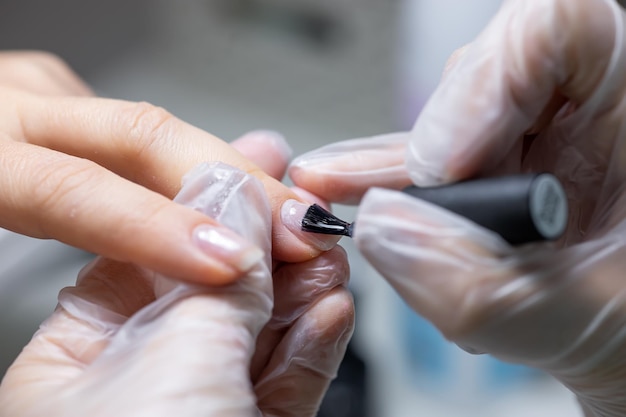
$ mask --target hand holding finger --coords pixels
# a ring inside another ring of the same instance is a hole
[[[234,228],[266,253],[239,282],[223,287],[193,286],[177,283],[134,266],[100,258],[83,271],[76,287],[64,290],[59,297],[59,307],[18,359],[0,387],[0,405],[14,416],[45,415],[125,415],[132,414],[206,416],[220,416],[227,412],[241,417],[253,415],[257,409],[249,378],[249,359],[254,348],[256,336],[270,316],[272,303],[271,287],[269,218],[271,214],[261,185],[254,178],[234,169],[221,165],[196,172],[190,176],[177,201],[216,216],[221,223]],[[251,205],[257,207],[253,212],[246,209]]]

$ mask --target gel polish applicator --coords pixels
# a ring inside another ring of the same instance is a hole
[[[516,245],[538,241],[554,240],[560,237],[564,231],[568,220],[568,211],[567,198],[561,184],[556,177],[548,173],[539,173],[475,179],[434,187],[421,187],[411,186],[404,189],[404,193],[437,205],[467,218],[482,226],[499,234],[510,243]],[[302,221],[302,230],[309,232],[351,236],[355,226],[338,218],[318,205],[314,205],[309,208]]]

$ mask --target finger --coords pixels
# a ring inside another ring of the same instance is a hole
[[[47,412],[62,412],[69,404],[76,415],[100,414],[111,415],[181,413],[187,416],[223,415],[226,410],[232,415],[243,416],[253,415],[256,406],[249,380],[248,359],[254,348],[255,333],[248,326],[256,326],[269,316],[270,304],[264,302],[267,312],[257,311],[254,303],[262,293],[225,287],[216,290],[213,295],[207,287],[205,293],[198,289],[154,301],[151,280],[138,276],[129,264],[116,264],[114,268],[102,269],[100,263],[85,274],[79,287],[65,290],[60,297],[61,308],[45,323],[8,372],[0,391],[0,402],[4,411],[15,410],[15,415],[41,415]],[[46,399],[45,403],[30,401],[33,397]],[[133,289],[145,294],[144,298],[133,294]],[[269,283],[268,268],[264,272]],[[117,401],[107,401],[113,395]],[[135,310],[133,317],[125,316]],[[184,397],[186,401],[171,400]]]
[[[330,383],[335,377],[353,331],[354,313],[352,297],[344,287],[337,287],[322,298],[306,313],[298,319],[281,340],[262,375],[254,387],[260,409],[273,415],[284,417],[293,416],[315,416],[325,393]]]
[[[626,222],[622,222],[616,229],[615,235],[558,250],[548,243],[512,248],[497,237],[462,218],[440,208],[392,191],[374,189],[364,197],[358,216],[354,235],[358,247],[372,264],[390,283],[412,308],[438,327],[446,337],[473,352],[487,352],[507,361],[526,364],[550,371],[557,377],[567,377],[561,371],[575,369],[574,374],[580,376],[598,370],[598,356],[590,353],[612,344],[623,323],[622,308],[626,295],[621,274],[617,272],[625,253],[622,239]]]
[[[13,415],[37,415],[37,413],[26,413],[25,407],[37,408],[38,402],[32,402],[31,398],[56,398],[60,389],[67,393],[67,388],[108,346],[112,335],[116,333],[127,319],[142,308],[154,301],[154,292],[152,288],[152,274],[131,264],[115,262],[104,258],[98,258],[81,270],[77,287],[65,289],[60,294],[62,305],[43,324],[6,374],[0,390],[0,403],[3,411]],[[45,401],[48,407],[54,407],[53,401]]]
[[[475,322],[480,307],[478,303],[465,301],[478,297],[481,289],[488,288],[492,282],[504,282],[514,268],[507,269],[504,260],[513,253],[513,249],[497,235],[453,213],[424,201],[390,190],[372,189],[365,196],[358,210],[354,232],[355,243],[371,264],[382,274],[413,309],[430,320],[448,337],[454,340],[469,331]]]
[[[163,196],[121,178],[90,161],[73,157],[33,145],[6,140],[0,143],[0,226],[20,233],[41,238],[54,238],[74,246],[123,262],[132,262],[159,272],[176,279],[215,284],[230,282],[238,277],[264,255],[262,250],[205,215],[174,203]]]
[[[262,169],[265,173],[278,180],[282,180],[293,151],[283,136],[277,132],[262,130],[250,132],[230,143],[230,145],[238,151],[245,157]]]
[[[59,308],[18,360],[9,377],[11,383],[22,383],[20,391],[44,395],[40,398],[51,398],[46,404],[52,411],[71,403],[78,416],[96,412],[108,415],[181,412],[190,416],[223,415],[226,410],[232,415],[251,416],[256,407],[249,380],[249,359],[258,333],[270,317],[272,302],[269,256],[258,261],[254,268],[235,284],[219,287],[177,285],[157,296],[164,277],[155,277],[130,265],[99,259],[82,272],[76,287],[65,289],[59,297]],[[268,248],[270,239],[267,225],[271,214],[261,185],[256,179],[232,168],[218,166],[194,176],[177,197],[180,201],[204,212],[212,212],[219,221],[242,234],[257,246]],[[249,214],[244,210],[251,205],[258,205],[258,210]],[[38,368],[41,372],[34,381],[29,378]],[[61,389],[64,394],[57,402],[55,392]],[[207,181],[210,185],[197,188],[198,181]],[[242,223],[242,212],[248,222]],[[105,401],[113,396],[117,401]],[[183,397],[185,401],[171,401]]]
[[[90,96],[94,93],[67,64],[57,56],[46,52],[38,51],[6,51],[0,53],[0,85],[29,92],[36,94],[56,96]]]
[[[408,165],[413,181],[419,185],[430,185],[466,178],[500,163],[516,141],[538,121],[553,95],[557,91],[575,106],[585,103],[603,82],[621,83],[615,78],[620,71],[612,63],[618,60],[613,53],[621,54],[623,39],[617,36],[623,23],[619,7],[612,1],[580,1],[573,4],[565,0],[529,1],[507,1],[487,28],[473,43],[434,93],[417,120],[409,147]],[[588,104],[585,111],[604,112],[617,105],[623,96],[623,87],[610,92],[599,89],[602,97],[596,95],[594,104]]]
[[[192,168],[202,162],[220,161],[255,175],[263,183],[272,206],[273,220],[273,255],[279,259],[289,261],[301,261],[317,256],[321,251],[329,249],[338,241],[337,237],[329,236],[322,240],[312,238],[301,230],[300,224],[305,208],[303,202],[285,186],[267,174],[226,143],[203,131],[181,121],[162,109],[145,103],[132,103],[106,99],[52,98],[41,100],[25,97],[18,105],[21,117],[22,140],[84,158],[88,158],[128,179],[172,198],[180,188],[181,178]],[[288,210],[280,210],[287,201],[291,202]],[[293,211],[293,201],[303,206]]]
[[[299,263],[282,263],[275,268],[273,276],[274,294],[275,299],[272,318],[259,336],[255,353],[251,365],[251,377],[254,382],[263,371],[276,347],[287,331],[310,308],[335,288],[341,286],[346,286],[349,278],[349,266],[346,253],[341,247],[336,247],[331,250],[310,261]]]
[[[176,285],[166,292],[162,291],[162,277],[154,280],[154,289],[159,295],[157,301],[135,314],[112,339],[106,351],[77,382],[88,387],[108,376],[110,386],[123,386],[124,391],[132,392],[132,403],[144,411],[147,403],[160,413],[172,414],[176,412],[191,416],[221,415],[248,416],[257,410],[249,379],[249,363],[258,333],[271,316],[272,300],[270,258],[268,253],[241,279],[232,285],[219,287]],[[214,165],[192,173],[175,200],[200,211],[214,213],[217,220],[240,234],[259,247],[269,250],[270,240],[269,222],[271,214],[262,185],[256,178],[224,165]],[[133,387],[140,391],[141,398],[137,399]],[[128,357],[138,358],[128,365]],[[256,211],[248,212],[250,206],[256,207]],[[185,402],[171,401],[183,397]]]
[[[329,202],[314,194],[310,192],[299,187],[292,187],[290,189],[304,201],[314,204],[317,204],[329,211],[331,211],[331,206]]]
[[[399,189],[411,184],[405,166],[406,144],[409,136],[403,132],[367,138],[350,140],[328,145],[303,155],[295,159],[290,166],[288,171],[291,178],[296,185],[329,201],[349,204],[356,203],[371,186]]]

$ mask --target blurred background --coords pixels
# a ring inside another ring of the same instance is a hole
[[[284,134],[298,154],[338,140],[409,129],[437,82],[446,59],[453,50],[472,40],[499,7],[500,0],[214,0],[176,2],[159,0],[89,2],[77,0],[0,0],[0,49],[38,49],[53,52],[65,59],[100,95],[137,101],[144,100],[165,107],[177,116],[229,141],[251,129],[274,129]],[[352,287],[357,303],[357,330],[346,359],[320,411],[320,417],[488,416],[580,416],[572,395],[546,376],[521,367],[504,364],[485,356],[471,356],[443,340],[436,330],[407,309],[388,286],[361,259],[349,242],[345,242],[353,267]],[[54,242],[37,241],[5,232],[0,234],[0,376],[4,372],[40,323],[54,309],[57,291],[74,282],[77,271],[91,256]],[[351,219],[354,208],[337,206],[338,214]]]

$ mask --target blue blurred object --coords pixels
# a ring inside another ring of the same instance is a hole
[[[448,402],[471,405],[482,403],[493,397],[520,389],[523,385],[532,383],[543,374],[533,369],[520,365],[506,363],[487,355],[473,355],[464,351],[455,344],[447,341],[433,325],[415,313],[403,302],[398,299],[399,332],[411,378],[417,390],[432,395],[440,396]]]

